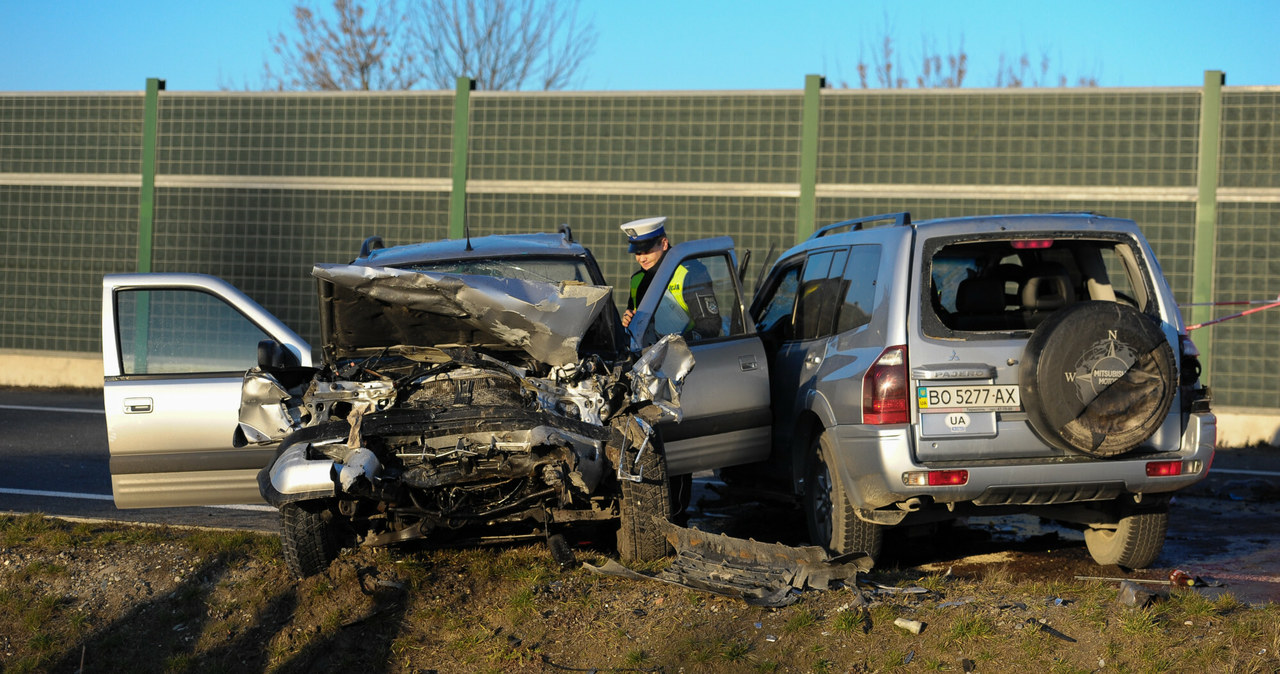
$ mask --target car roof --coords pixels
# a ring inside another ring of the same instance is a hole
[[[1133,220],[1109,217],[1091,213],[1074,213],[1020,214],[957,217],[926,220],[915,223],[916,227],[933,229],[945,227],[951,232],[960,234],[992,232],[996,227],[1004,231],[1044,231],[1061,230],[1065,232],[1100,232],[1113,231],[1138,232],[1137,226]]]
[[[784,251],[774,264],[814,250],[857,243],[866,232],[888,230],[898,227],[912,228],[927,235],[967,235],[988,234],[998,231],[1048,233],[1056,231],[1078,235],[1092,233],[1121,232],[1141,236],[1141,232],[1134,220],[1109,217],[1089,212],[1076,212],[969,216],[938,218],[912,222],[909,213],[904,212],[857,219],[820,227],[813,236]],[[864,228],[862,224],[873,222],[889,223],[892,219],[893,223]],[[850,223],[863,223],[851,228]],[[823,229],[831,232],[824,235]]]
[[[584,257],[588,255],[587,251],[581,244],[571,241],[564,234],[538,233],[534,234],[496,235],[458,239],[447,239],[371,250],[368,255],[354,259],[353,264],[373,266],[402,266],[431,261],[505,258],[526,256],[545,257]]]

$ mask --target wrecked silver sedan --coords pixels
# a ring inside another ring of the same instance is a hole
[[[501,236],[385,248],[371,240],[352,264],[317,264],[323,346],[313,367],[311,347],[250,299],[216,278],[193,275],[121,275],[104,279],[104,386],[111,440],[113,492],[120,508],[265,501],[281,510],[284,553],[292,571],[302,576],[322,570],[344,546],[417,540],[454,544],[546,538],[555,552],[567,550],[564,535],[590,525],[616,527],[619,557],[646,560],[666,554],[667,544],[655,522],[682,508],[690,472],[757,460],[768,449],[768,382],[759,341],[748,327],[728,240],[683,244],[672,251],[711,266],[724,319],[720,338],[688,342],[653,326],[657,300],[641,307],[635,336],[623,334],[609,289],[591,253],[564,234]],[[205,439],[217,427],[222,439]]]

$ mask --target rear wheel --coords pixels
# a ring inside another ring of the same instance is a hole
[[[882,548],[884,527],[861,520],[857,516],[839,477],[832,469],[835,446],[828,433],[824,432],[814,442],[809,455],[804,498],[807,521],[811,542],[824,548],[836,555],[862,551],[874,559],[879,557]]]
[[[617,535],[617,546],[619,557],[623,562],[640,561],[651,561],[665,557],[668,553],[668,544],[654,517],[667,521],[671,514],[671,491],[667,476],[665,459],[655,438],[640,456],[636,467],[643,478],[639,483],[624,478],[620,483],[621,498],[619,512],[620,525]]]
[[[337,557],[341,547],[337,527],[327,515],[327,511],[317,503],[287,503],[281,507],[282,532],[281,536],[284,559],[288,571],[299,579],[325,571]]]
[[[1116,565],[1132,569],[1144,568],[1153,564],[1162,549],[1168,527],[1169,515],[1167,511],[1131,514],[1120,519],[1115,529],[1103,528],[1089,528],[1084,531],[1086,546],[1094,560],[1101,565]]]

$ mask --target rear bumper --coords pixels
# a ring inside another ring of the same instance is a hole
[[[918,463],[913,459],[911,429],[907,424],[883,427],[856,425],[837,426],[831,429],[838,444],[834,468],[842,481],[854,507],[871,510],[918,499],[941,503],[972,503],[980,505],[1031,506],[1109,500],[1124,494],[1158,494],[1176,491],[1196,483],[1208,474],[1216,441],[1216,418],[1209,412],[1191,414],[1178,451],[1155,454],[1134,452],[1114,459],[1096,459],[1080,456],[1067,456],[1046,460],[989,460],[972,462]],[[968,481],[960,486],[906,486],[903,477],[906,473],[943,470],[968,470]],[[1146,474],[1149,462],[1182,460],[1184,472],[1178,475],[1153,477]]]

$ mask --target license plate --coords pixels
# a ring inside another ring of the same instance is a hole
[[[1021,407],[1019,386],[1014,385],[976,385],[972,386],[921,386],[917,388],[918,409],[923,410],[939,411],[948,410],[985,411],[1019,411]]]

